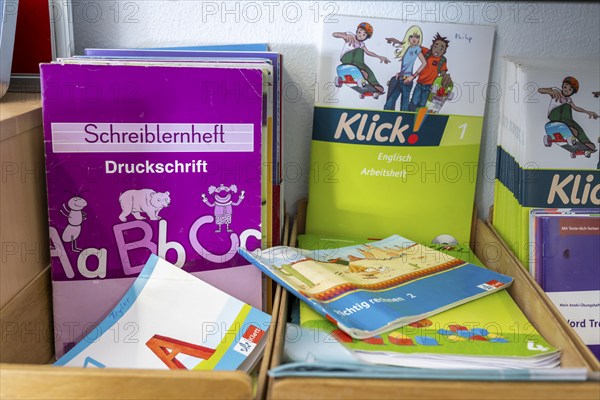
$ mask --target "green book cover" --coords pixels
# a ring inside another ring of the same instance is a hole
[[[306,233],[353,237],[382,238],[397,232],[419,243],[469,243],[483,119],[494,33],[492,26],[427,23],[417,23],[388,19],[337,16],[337,22],[323,24],[322,41],[314,117]]]
[[[300,304],[300,325],[305,328],[323,330],[351,350],[362,360],[376,363],[409,366],[426,366],[422,363],[452,362],[459,366],[462,361],[472,364],[482,363],[488,366],[505,366],[511,368],[522,366],[535,367],[557,367],[559,362],[559,351],[548,343],[531,324],[506,291],[500,291],[489,296],[459,306],[431,317],[372,338],[360,340],[350,338],[304,303]]]

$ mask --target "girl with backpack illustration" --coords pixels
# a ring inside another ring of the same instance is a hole
[[[365,80],[380,94],[385,93],[383,86],[379,83],[370,67],[365,64],[364,57],[365,54],[378,59],[383,63],[390,63],[390,60],[385,57],[378,55],[366,48],[365,41],[373,36],[373,27],[368,22],[362,22],[357,26],[356,33],[346,32],[337,32],[333,33],[333,37],[343,39],[345,43],[340,60],[343,65],[349,65],[356,66],[360,71]]]
[[[422,66],[427,63],[423,54],[421,45],[423,36],[421,28],[416,25],[412,25],[407,31],[402,42],[394,38],[386,38],[386,41],[396,47],[395,56],[401,63],[400,71],[388,81],[388,90],[386,102],[384,106],[384,110],[394,110],[397,100],[401,95],[400,106],[400,111],[409,111],[410,94],[414,84],[413,79],[414,79],[413,72],[415,62],[418,58]]]
[[[422,48],[422,53],[425,61],[410,78],[405,81],[412,82],[413,79],[418,77],[418,81],[415,87],[409,106],[409,111],[415,111],[419,107],[425,107],[430,93],[432,85],[438,76],[441,76],[448,85],[451,81],[449,77],[446,58],[444,56],[449,46],[449,40],[445,37],[443,37],[437,32],[432,41],[431,49]]]

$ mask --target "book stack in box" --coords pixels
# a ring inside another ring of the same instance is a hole
[[[267,291],[260,273],[236,253],[240,246],[254,249],[278,243],[281,219],[279,166],[281,154],[280,101],[272,101],[280,95],[281,58],[272,53],[262,52],[217,55],[213,52],[186,54],[157,51],[134,56],[108,53],[103,56],[73,57],[41,66],[53,290],[56,354],[60,356],[86,335],[110,312],[132,284],[151,254],[155,254],[252,306],[263,308]]]
[[[467,88],[487,85],[493,38],[491,27],[401,22],[383,19],[341,16],[336,23],[324,24],[318,78],[320,87],[331,91],[316,98],[311,153],[311,171],[306,226],[309,242],[325,246],[309,251],[280,246],[260,253],[239,249],[246,258],[304,302],[299,317],[303,327],[290,334],[284,352],[292,362],[271,372],[274,376],[385,377],[420,377],[482,379],[474,370],[488,369],[484,379],[585,379],[585,371],[557,370],[560,354],[531,325],[505,290],[513,279],[431,249],[447,251],[468,248],[485,98],[469,95]],[[326,343],[335,343],[337,349],[329,353]]]
[[[600,128],[600,99],[597,92],[600,87],[600,63],[596,60],[578,59],[576,63],[571,60],[549,59],[528,59],[510,58],[504,60],[503,81],[503,97],[498,138],[493,224],[512,250],[524,265],[528,265],[532,249],[529,239],[529,213],[532,208],[587,208],[600,206],[600,184],[598,143]]]
[[[593,214],[600,212],[600,161],[599,157],[600,107],[600,63],[596,60],[578,59],[575,64],[571,60],[506,58],[503,67],[503,98],[498,139],[493,224],[502,237],[571,324],[596,354],[600,336],[599,327],[590,327],[598,315],[600,304],[600,283],[597,253],[597,232],[589,229],[595,227]]]
[[[457,259],[452,255],[459,252],[476,263],[481,263],[465,249],[436,250],[416,244],[407,239],[395,236],[383,240],[347,246],[349,242],[361,241],[309,235],[300,239],[312,250],[302,250],[283,246],[256,252],[240,251],[246,258],[301,300],[298,311],[292,311],[292,321],[298,321],[287,326],[286,341],[283,351],[285,363],[269,372],[275,377],[309,376],[338,377],[494,380],[585,380],[586,369],[559,368],[561,351],[549,343],[528,320],[505,289],[512,282],[512,278]]]

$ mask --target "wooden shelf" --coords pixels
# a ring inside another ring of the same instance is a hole
[[[0,261],[0,307],[4,306],[22,288],[43,270],[49,263],[47,216],[42,118],[40,95],[29,93],[7,93],[0,102],[0,158],[1,162],[0,197],[0,238],[3,256]]]
[[[13,136],[27,131],[36,127],[41,127],[42,123],[41,100],[41,95],[38,93],[7,93],[0,101],[0,142],[5,140]]]
[[[61,368],[46,364],[53,362],[54,332],[52,317],[52,296],[50,275],[47,206],[46,200],[42,114],[39,94],[8,93],[0,102],[0,158],[2,162],[2,175],[0,181],[0,241],[3,246],[0,267],[0,323],[2,338],[0,342],[0,399],[106,399],[110,398],[129,399],[151,398],[172,399],[251,399],[256,394],[262,397],[266,380],[266,362],[259,370],[258,377],[239,371],[174,371],[82,368]],[[275,326],[271,326],[264,360],[270,358]]]

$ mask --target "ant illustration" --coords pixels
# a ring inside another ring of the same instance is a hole
[[[81,233],[81,224],[86,218],[86,214],[81,210],[87,206],[87,201],[81,197],[80,197],[85,191],[75,195],[73,192],[66,191],[74,196],[68,200],[66,206],[63,202],[63,207],[60,211],[64,216],[68,218],[68,225],[62,233],[62,240],[66,243],[71,242],[73,252],[81,252],[82,250],[77,247],[76,241]]]

